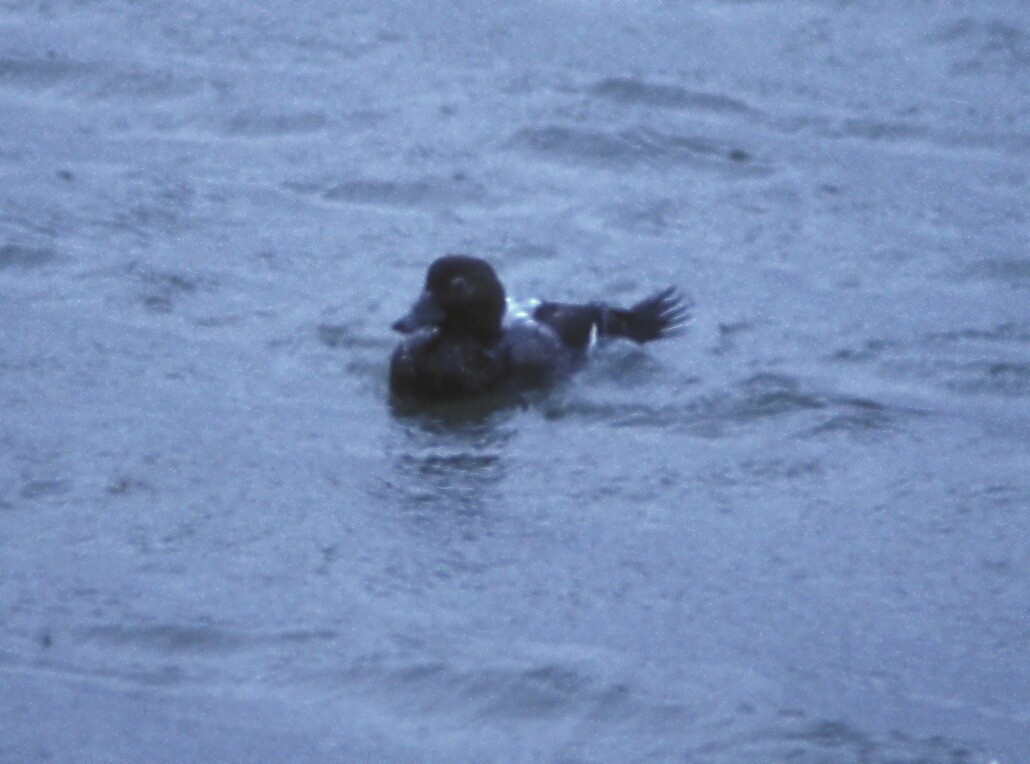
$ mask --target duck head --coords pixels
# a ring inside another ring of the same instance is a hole
[[[505,291],[491,265],[482,259],[466,255],[449,254],[435,260],[428,269],[424,290],[408,314],[394,323],[391,327],[404,335],[428,328],[434,328],[457,335],[469,336],[484,342],[492,342],[500,338],[502,320],[506,306]]]

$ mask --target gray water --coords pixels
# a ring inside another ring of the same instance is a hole
[[[1030,265],[1027,218],[1030,145],[1030,9],[1022,0],[938,2],[450,2],[7,2],[0,16],[0,761],[712,762],[722,764],[1019,764],[1030,761]],[[394,321],[418,293],[427,263],[448,250],[489,257],[513,296],[625,303],[675,284],[694,301],[688,335],[646,347],[607,345],[576,378],[521,408],[413,411],[391,407],[385,379]]]

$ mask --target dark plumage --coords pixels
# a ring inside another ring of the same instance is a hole
[[[622,337],[641,343],[668,337],[681,331],[689,315],[680,292],[670,287],[626,309],[599,303],[584,304],[542,303],[528,317],[503,325],[507,296],[494,270],[485,260],[465,255],[448,255],[433,261],[427,273],[425,289],[409,313],[392,325],[395,330],[406,335],[391,356],[390,385],[394,394],[429,399],[459,398],[509,387],[516,389],[544,384],[574,369],[598,337]]]

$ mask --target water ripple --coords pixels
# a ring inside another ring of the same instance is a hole
[[[590,92],[597,96],[620,102],[654,106],[662,108],[707,111],[724,114],[747,115],[754,115],[759,112],[742,100],[721,94],[692,90],[677,85],[661,84],[630,78],[610,78],[600,82],[590,88]]]
[[[706,136],[669,135],[647,127],[623,130],[618,132],[554,125],[524,128],[514,134],[512,145],[555,160],[569,162],[587,162],[604,165],[622,166],[643,164],[656,168],[678,165],[701,169],[717,170],[732,177],[747,178],[767,176],[773,172],[772,166],[754,158],[750,152],[739,146]]]
[[[915,414],[875,400],[811,388],[800,380],[784,374],[760,373],[744,379],[725,392],[709,392],[679,404],[623,399],[614,395],[607,399],[591,398],[588,390],[577,390],[574,395],[545,402],[543,415],[552,420],[571,418],[605,423],[614,427],[637,427],[682,429],[703,437],[719,437],[740,425],[757,426],[767,420],[795,420],[805,425],[804,432],[812,436],[840,432],[862,435],[891,431],[900,418]]]
[[[401,180],[377,178],[361,178],[307,182],[288,182],[285,187],[300,193],[315,193],[330,201],[351,204],[394,207],[448,207],[458,204],[464,204],[480,206],[489,202],[490,197],[485,188],[479,184],[469,181],[463,174],[459,173],[451,177],[429,176],[412,180]]]
[[[51,263],[56,259],[56,254],[52,249],[46,248],[28,247],[15,244],[8,244],[0,247],[0,271],[10,268],[29,269],[41,267]]]

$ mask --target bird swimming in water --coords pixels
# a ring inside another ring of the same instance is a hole
[[[428,269],[424,290],[408,314],[393,324],[393,329],[405,335],[393,353],[390,364],[390,388],[394,395],[432,400],[455,399],[508,389],[519,390],[541,386],[567,375],[584,362],[589,349],[601,338],[624,338],[642,344],[671,336],[682,330],[689,316],[683,296],[674,287],[664,289],[626,309],[599,303],[573,304],[550,302],[536,303],[529,313],[517,313],[505,322],[508,305],[505,291],[491,264],[481,258],[451,253],[435,260]]]

